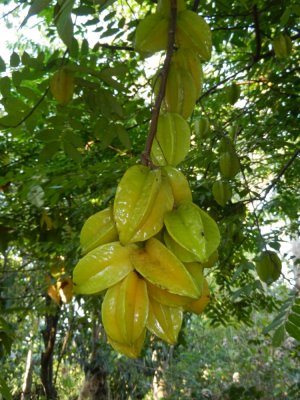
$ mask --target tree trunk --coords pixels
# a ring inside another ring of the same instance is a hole
[[[158,400],[162,399],[166,396],[166,392],[165,383],[163,377],[163,371],[165,368],[165,361],[159,360],[157,350],[154,350],[152,354],[152,362],[157,365],[154,375],[152,383],[153,396],[153,400]]]
[[[31,394],[32,380],[33,364],[32,355],[32,351],[31,347],[28,351],[27,356],[26,365],[23,383],[22,390],[21,399],[19,400],[30,400]]]
[[[45,394],[47,400],[55,400],[58,398],[56,389],[53,382],[53,355],[57,329],[57,325],[59,317],[59,309],[56,305],[56,311],[54,315],[47,314],[45,317],[45,330],[42,332],[45,349],[41,356],[41,379]],[[46,302],[48,306],[52,300],[47,296]]]

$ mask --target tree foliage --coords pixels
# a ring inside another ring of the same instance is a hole
[[[32,347],[35,356],[34,367],[37,372],[40,352],[45,358],[48,344],[54,346],[49,356],[58,372],[62,365],[72,365],[75,379],[84,368],[87,375],[104,363],[102,378],[112,373],[111,387],[120,392],[119,381],[109,365],[109,360],[119,361],[125,375],[127,361],[120,360],[107,347],[100,321],[101,296],[75,298],[70,305],[56,305],[47,294],[48,287],[70,275],[80,255],[79,233],[84,221],[91,215],[110,204],[119,180],[126,169],[140,160],[148,135],[153,103],[152,78],[166,56],[163,52],[153,59],[134,50],[134,35],[138,22],[155,9],[156,4],[151,1],[57,0],[7,1],[2,21],[13,29],[19,28],[25,37],[10,45],[10,56],[0,58],[0,190],[0,245],[1,255],[0,278],[0,361],[5,366],[12,349],[25,359],[26,346]],[[213,38],[213,54],[211,60],[204,64],[204,87],[189,122],[193,133],[190,153],[179,166],[191,183],[194,202],[207,211],[218,223],[222,236],[218,262],[206,273],[212,290],[212,300],[203,318],[210,326],[252,324],[253,311],[265,310],[269,313],[281,309],[272,324],[265,328],[265,335],[275,332],[272,343],[279,346],[288,335],[300,341],[299,291],[297,287],[284,295],[262,283],[255,272],[255,259],[263,250],[277,251],[286,267],[276,287],[285,283],[290,289],[295,284],[286,275],[299,265],[281,250],[282,242],[297,239],[299,232],[299,69],[300,7],[295,0],[248,0],[227,2],[219,1],[188,1],[186,6],[202,15],[211,27]],[[59,104],[50,91],[50,80],[61,67],[74,76],[74,93],[72,101],[66,105]],[[234,177],[224,177],[220,171],[220,156],[230,148],[237,155],[239,171]],[[281,33],[291,38],[292,50],[282,58],[275,54],[273,42]],[[213,193],[213,184],[220,180],[226,182],[232,193],[224,205],[220,205]],[[141,364],[149,362],[149,353],[160,344],[149,337]],[[8,384],[11,370],[0,381],[0,390],[5,398],[10,398]],[[46,398],[55,398],[58,382],[55,375],[48,390]],[[26,39],[27,28],[35,26],[36,40]],[[55,334],[52,341],[46,335],[55,326]],[[17,366],[18,376],[24,373],[24,367]],[[49,360],[45,360],[45,368],[49,368]]]

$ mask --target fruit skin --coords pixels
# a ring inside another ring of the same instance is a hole
[[[168,113],[164,113],[159,116],[156,134],[153,143],[151,151],[151,157],[155,165],[163,166],[168,165],[175,166],[184,160],[190,148],[190,129],[188,124],[181,115],[174,113]]]
[[[172,293],[193,298],[195,299],[200,296],[199,289],[194,280],[188,272],[185,267],[165,245],[155,238],[151,238],[146,243],[144,248],[141,248],[134,251],[130,257],[136,271],[148,281],[153,284]]]
[[[136,51],[144,53],[153,53],[167,49],[168,40],[168,36],[169,22],[167,18],[163,18],[160,14],[153,14],[147,16],[142,20],[140,22],[137,27],[135,37],[135,42],[134,46]]]
[[[147,329],[160,338],[168,343],[172,345],[177,342],[178,335],[181,328],[183,317],[183,313],[182,308],[178,307],[169,307],[165,305],[161,304],[157,302],[152,298],[149,303],[149,314],[147,324]]]
[[[183,296],[171,293],[165,289],[163,289],[147,281],[147,286],[149,298],[154,300],[161,304],[166,305],[170,307],[179,307],[187,304],[194,300],[187,296]]]
[[[171,166],[166,166],[161,168],[163,176],[166,177],[171,187],[174,200],[174,207],[176,207],[183,201],[192,201],[192,195],[188,181],[181,171]]]
[[[197,135],[198,135],[202,138],[206,138],[209,136],[210,130],[210,124],[208,118],[204,117],[201,118],[194,121],[194,128]]]
[[[210,216],[193,203],[188,201],[185,201],[180,204],[176,210],[173,210],[165,214],[164,222],[168,233],[176,243],[195,256],[195,260],[193,261],[205,262],[208,258],[217,248],[220,242],[220,234],[216,223]]]
[[[178,67],[190,72],[196,89],[196,99],[200,96],[202,90],[203,80],[203,74],[202,65],[198,56],[196,52],[189,48],[180,48],[175,52],[173,54],[172,63],[176,64]]]
[[[65,69],[61,69],[56,71],[50,81],[50,90],[53,96],[59,104],[64,106],[68,104],[72,99],[74,91],[74,75],[70,72]]]
[[[233,178],[240,170],[240,165],[239,160],[235,152],[231,152],[227,151],[227,152],[222,153],[219,160],[220,170],[222,175],[226,178]]]
[[[260,280],[268,284],[269,285],[276,281],[280,277],[281,271],[282,266],[281,261],[278,256],[274,251],[266,250],[261,253],[258,257],[256,261],[256,270]]]
[[[130,358],[134,359],[139,357],[144,343],[146,331],[146,329],[144,329],[144,330],[140,337],[133,344],[129,345],[122,344],[115,341],[108,336],[107,337],[108,343],[118,352],[125,355]]]
[[[281,34],[274,38],[274,39],[272,43],[273,49],[277,58],[286,58],[291,54],[292,48],[292,42],[290,37],[286,34]]]
[[[146,283],[143,279],[140,279],[136,273],[133,271],[127,275],[125,279],[107,290],[102,305],[102,319],[104,328],[107,334],[112,340],[124,345],[131,346],[138,341],[145,328],[149,310],[149,302]]]
[[[113,242],[111,243],[102,245],[91,251],[87,254],[78,262],[73,271],[74,292],[78,294],[92,294],[100,292],[117,283],[124,278],[134,269],[130,259],[130,254],[137,248],[134,244],[123,246],[118,242]]]
[[[196,102],[197,97],[196,88],[192,76],[190,72],[182,68],[178,67],[175,63],[171,63],[168,74],[166,86],[165,96],[163,100],[163,109],[166,111],[179,114],[186,120],[192,113],[194,109]],[[154,90],[156,94],[161,82],[159,74],[154,80]]]
[[[228,102],[232,105],[233,105],[236,103],[240,96],[241,90],[240,91],[240,86],[235,83],[237,82],[233,82],[231,85],[226,87],[225,90],[225,94]]]
[[[212,187],[212,192],[215,199],[217,203],[223,207],[225,206],[227,202],[231,199],[232,193],[231,188],[228,182],[219,181],[215,181]]]
[[[147,167],[142,165],[135,165],[127,170],[123,176],[117,188],[114,203],[114,217],[119,235],[120,242],[123,244],[132,243],[140,241],[144,241],[158,233],[163,228],[163,219],[165,212],[172,209],[174,201],[171,188],[166,179],[162,178],[160,169],[151,170]]]
[[[202,17],[198,15],[194,12],[189,10],[186,10],[179,13],[177,17],[177,21],[176,34],[175,34],[177,46],[180,48],[188,48],[194,50],[199,56],[201,61],[208,61],[211,57],[212,41],[211,32],[209,26]]]
[[[107,243],[113,242],[118,240],[118,232],[114,220],[112,206],[105,209],[94,214],[87,219],[84,224],[81,231],[80,236],[80,242],[83,255],[87,253],[100,245]]]
[[[184,310],[192,312],[196,314],[201,314],[209,303],[210,301],[210,292],[207,280],[203,277],[203,288],[201,297],[197,300],[190,303],[184,306]]]
[[[178,243],[169,235],[168,231],[164,231],[164,240],[165,244],[172,253],[181,261],[185,263],[193,262],[198,261],[198,257],[194,254],[183,247]]]

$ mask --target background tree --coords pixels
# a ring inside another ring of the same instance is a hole
[[[26,378],[25,369],[28,350],[32,349],[31,369],[33,378],[31,396],[51,398],[77,398],[79,387],[74,385],[85,374],[87,378],[80,396],[110,396],[114,398],[142,398],[149,390],[155,371],[164,363],[174,366],[170,357],[179,358],[192,349],[188,343],[198,341],[188,328],[228,325],[236,327],[241,323],[251,326],[256,312],[279,310],[274,321],[261,321],[260,329],[265,325],[266,341],[272,335],[274,345],[281,345],[287,336],[300,340],[299,306],[299,288],[295,288],[292,274],[293,260],[282,245],[299,236],[299,36],[299,5],[293,0],[276,1],[262,0],[233,1],[230,5],[223,1],[197,2],[187,1],[187,6],[202,15],[211,26],[213,37],[213,58],[204,65],[205,82],[190,121],[193,132],[191,152],[180,166],[192,185],[194,202],[210,213],[218,223],[222,236],[218,262],[207,274],[212,291],[212,300],[201,321],[187,315],[181,342],[173,355],[164,344],[148,336],[143,358],[135,362],[121,358],[108,347],[100,321],[101,297],[77,298],[67,305],[57,304],[48,296],[50,286],[70,275],[80,255],[79,232],[87,217],[108,205],[113,198],[117,184],[126,169],[140,160],[148,134],[153,96],[151,88],[152,75],[147,68],[161,65],[165,54],[150,60],[135,51],[133,45],[136,25],[157,6],[152,1],[48,1],[7,1],[2,21],[21,32],[35,24],[38,41],[23,38],[10,46],[10,59],[0,58],[0,88],[1,96],[0,140],[1,162],[0,187],[0,237],[1,255],[0,278],[0,356],[1,368],[0,387],[5,398],[10,398],[8,385],[16,396],[20,396],[22,380]],[[280,253],[285,267],[280,280],[272,288],[262,284],[255,271],[255,256],[267,249]],[[65,105],[60,105],[50,92],[50,80],[61,67],[74,76],[74,93],[72,101]],[[231,179],[220,174],[220,156],[231,145],[237,157],[240,171]],[[229,186],[232,194],[222,206],[213,194],[213,184],[221,179]],[[280,34],[292,41],[283,57],[275,50],[274,41]],[[170,377],[165,375],[166,395],[178,397]],[[186,389],[196,390],[195,396],[205,396],[190,383]],[[289,350],[296,359],[297,346],[293,344]],[[138,371],[144,371],[143,384]],[[152,359],[154,349],[160,357]]]

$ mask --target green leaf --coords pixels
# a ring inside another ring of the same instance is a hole
[[[4,399],[5,400],[12,400],[12,396],[9,388],[7,384],[3,378],[1,376],[0,378],[0,392]]]
[[[300,306],[296,304],[292,306],[292,311],[295,313],[300,315]]]
[[[291,313],[290,315],[289,313],[288,320],[293,323],[298,327],[300,328],[300,315],[293,313]]]
[[[82,161],[82,157],[81,154],[71,143],[63,141],[63,147],[66,154],[74,161],[79,163]]]
[[[39,158],[39,162],[44,163],[49,161],[60,149],[61,145],[60,141],[59,141],[54,140],[47,143],[46,144],[40,153]]]
[[[117,125],[116,128],[117,135],[120,141],[125,147],[125,148],[130,149],[131,147],[131,142],[128,133],[124,127],[120,125]]]
[[[279,347],[283,341],[285,336],[285,329],[284,325],[281,325],[279,328],[278,327],[274,333],[272,340],[272,345],[275,347]]]
[[[0,72],[4,72],[6,70],[6,66],[5,62],[1,56],[0,57]]]
[[[291,336],[297,340],[300,341],[300,328],[296,326],[296,325],[289,321],[287,321],[285,325],[286,330],[290,335]]]
[[[27,14],[25,18],[22,23],[21,22],[20,28],[24,26],[30,17],[37,14],[43,10],[47,8],[51,1],[52,0],[35,0],[31,5]]]
[[[73,22],[71,16],[72,8],[73,10],[74,0],[66,0],[62,3],[62,7],[59,3],[56,4],[55,9],[55,23],[59,35],[62,40],[68,48],[72,48],[73,34]]]
[[[10,66],[12,67],[16,67],[18,66],[20,62],[20,58],[18,54],[15,52],[13,52],[10,57]]]
[[[5,76],[6,77],[0,78],[0,91],[3,97],[7,97],[10,93],[11,85],[11,79],[10,81],[9,77]]]

